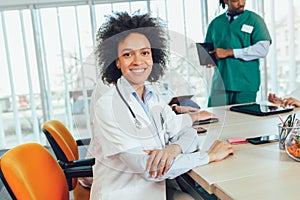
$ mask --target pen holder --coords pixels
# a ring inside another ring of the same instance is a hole
[[[289,133],[294,129],[294,131],[299,130],[300,127],[299,126],[295,127],[283,126],[283,125],[281,122],[279,125],[278,123],[278,127],[279,141],[279,149],[281,150],[285,150],[285,141]]]

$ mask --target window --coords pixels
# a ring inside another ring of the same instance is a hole
[[[43,121],[56,118],[63,121],[72,132],[75,138],[90,136],[89,117],[89,104],[91,92],[97,80],[98,71],[93,58],[93,52],[95,44],[95,34],[100,25],[104,22],[105,16],[113,11],[127,11],[131,13],[136,11],[149,12],[166,20],[171,37],[170,44],[170,57],[169,70],[163,80],[177,95],[193,94],[199,104],[205,109],[209,92],[212,70],[199,65],[195,44],[204,40],[207,24],[217,15],[225,11],[218,5],[218,1],[192,0],[163,0],[109,1],[105,0],[89,1],[59,1],[54,3],[50,0],[42,3],[38,1],[23,1],[23,3],[14,3],[10,1],[0,3],[0,24],[1,28],[0,35],[0,72],[2,76],[0,80],[0,148],[9,148],[17,144],[32,141],[46,143],[40,129]],[[274,92],[281,96],[286,95],[295,90],[300,81],[299,77],[299,27],[299,15],[300,3],[296,1],[288,1],[284,4],[271,0],[247,2],[246,8],[263,14],[273,40],[269,54],[261,66],[262,82],[259,99],[265,99],[267,92]],[[288,16],[289,21],[285,21]]]

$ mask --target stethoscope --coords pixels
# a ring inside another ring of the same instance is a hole
[[[136,128],[140,129],[142,128],[142,124],[137,118],[135,114],[130,106],[127,102],[124,97],[121,93],[116,83],[116,89],[118,93],[122,100],[125,104],[129,110],[131,114],[134,119],[135,124]],[[165,143],[164,144],[158,134],[158,136],[161,144],[163,146],[170,144],[169,143],[169,139],[170,137],[168,132],[167,131],[165,135],[164,133],[164,139]],[[161,124],[164,130],[165,127],[163,118],[162,114],[160,115],[161,119]],[[157,130],[157,127],[155,124],[156,128]]]
[[[127,102],[124,97],[121,93],[116,83],[116,88],[118,93],[122,100],[125,104],[129,110],[134,119],[135,124],[136,128],[140,129],[142,128],[142,124],[137,118],[135,114],[128,103]]]

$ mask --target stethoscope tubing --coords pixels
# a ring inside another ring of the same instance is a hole
[[[135,126],[139,129],[143,128],[141,123],[137,118],[135,114],[130,106],[120,91],[118,86],[116,83],[116,89],[121,99],[127,107],[129,110],[131,114],[134,119],[135,123]],[[166,145],[170,144],[168,143],[169,139],[169,135],[168,134],[166,135],[167,134],[164,135],[165,139],[164,137],[165,143],[167,140],[167,143],[164,144],[161,140],[158,133],[158,137],[163,148]],[[162,121],[161,122],[163,127],[164,122],[163,117],[164,116],[160,115]],[[157,130],[158,130],[158,128],[155,123],[153,119],[153,121],[154,123]]]
[[[139,129],[143,128],[142,127],[142,124],[141,123],[137,118],[135,114],[132,109],[128,103],[125,99],[123,95],[121,93],[116,83],[116,89],[120,97],[125,104],[129,110],[134,119],[135,123],[135,126]]]

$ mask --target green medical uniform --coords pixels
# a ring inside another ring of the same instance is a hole
[[[211,92],[209,102],[209,106],[226,105],[228,104],[252,102],[256,100],[256,94],[259,89],[260,81],[259,59],[248,61],[246,61],[232,57],[228,57],[224,59],[219,59],[213,75]],[[209,25],[205,40],[205,42],[213,43],[215,50],[216,48],[231,49],[239,49],[248,47],[260,41],[265,41],[267,40],[272,41],[264,20],[260,16],[253,12],[246,10],[237,18],[231,23],[229,23],[226,13],[222,14],[214,19]]]

